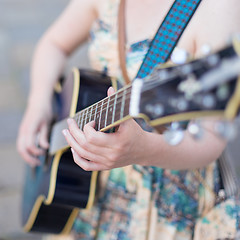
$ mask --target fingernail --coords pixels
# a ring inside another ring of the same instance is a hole
[[[68,124],[70,124],[74,121],[73,120],[72,118],[68,118],[67,121]]]
[[[63,129],[62,132],[65,137],[67,134],[68,129],[67,131],[67,129]]]

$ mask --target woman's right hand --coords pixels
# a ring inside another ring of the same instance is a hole
[[[33,167],[40,165],[40,161],[39,161],[38,157],[43,154],[49,146],[48,136],[50,124],[52,120],[53,116],[52,108],[50,103],[45,105],[37,106],[32,105],[28,106],[25,112],[24,116],[20,125],[17,140],[17,149],[22,158],[29,164]]]

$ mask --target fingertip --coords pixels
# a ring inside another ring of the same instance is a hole
[[[63,129],[62,132],[62,134],[66,137],[68,133],[68,129]]]
[[[46,149],[50,148],[49,147],[49,142],[45,140],[44,140],[39,143],[41,148]]]
[[[39,162],[35,162],[30,164],[32,168],[33,167],[37,167],[41,166],[41,163]]]
[[[67,121],[68,125],[70,125],[74,123],[75,122],[73,118],[68,118]]]
[[[29,164],[32,168],[35,167],[40,166],[41,165],[41,161],[35,158],[36,159],[34,159],[30,157],[29,159],[26,159],[27,164]]]
[[[90,121],[89,124],[90,126],[95,127],[95,121],[93,120],[94,121]]]
[[[84,133],[88,132],[92,132],[93,129],[95,132],[95,123],[96,125],[95,121],[92,121],[88,123],[84,126],[83,131]]]
[[[110,96],[115,93],[115,91],[113,87],[109,87],[108,91],[107,92],[108,96]]]

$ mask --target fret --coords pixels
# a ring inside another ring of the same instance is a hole
[[[109,106],[110,98],[110,97],[108,97],[106,110],[105,121],[104,127],[108,126],[107,125],[108,113]]]
[[[128,115],[129,115],[130,102],[130,98],[129,98],[125,100],[124,114],[124,117]]]
[[[84,111],[81,111],[80,114],[80,125],[79,127],[82,131],[83,129],[83,123]]]
[[[95,109],[94,120],[96,124],[96,120],[97,110],[97,105],[99,104],[95,104]]]
[[[99,124],[98,125],[100,131],[101,128],[102,114],[104,100],[100,101],[102,102],[100,111]]]
[[[127,91],[125,99],[124,113],[124,117],[128,115],[129,115],[130,111],[129,113],[130,109],[129,111],[130,107],[130,103],[131,93],[131,88],[126,89]]]
[[[109,100],[108,115],[106,125],[107,126],[111,124],[112,124],[113,109],[114,102],[115,96],[111,96],[110,95]]]
[[[95,118],[96,116],[95,121],[95,128],[96,130],[100,130],[99,125],[100,117],[100,113],[102,102],[98,102],[96,106],[96,110],[95,115],[96,115]]]
[[[90,123],[92,120],[92,115],[93,109],[93,105],[89,107],[91,108],[89,120]]]
[[[124,112],[125,102],[126,94],[125,90],[127,89],[123,89],[123,95],[121,103],[120,118],[121,120],[124,116]]]
[[[78,116],[78,127],[80,125],[81,121],[81,113],[79,113]]]
[[[121,107],[122,103],[121,100],[121,96],[119,96],[117,101],[116,104],[115,116],[114,120],[115,122],[121,119],[121,113],[120,115],[121,111]]]
[[[88,123],[87,119],[88,121],[88,114],[89,108],[86,108],[85,110],[86,114],[85,112],[86,116],[85,114],[84,126]]]
[[[118,92],[116,92],[115,95],[113,107],[112,121],[112,125],[115,121],[115,119],[116,105],[118,96]]]
[[[78,118],[80,118],[79,114],[78,114],[74,116],[74,118],[78,126],[79,126],[80,119]]]

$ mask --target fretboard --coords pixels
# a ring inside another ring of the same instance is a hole
[[[76,113],[73,117],[77,123],[80,129],[83,130],[84,126],[91,121],[95,121],[95,129],[99,131],[100,130],[104,131],[118,124],[119,121],[124,119],[125,117],[129,115],[129,111],[130,101],[132,86],[128,86],[121,89],[114,94]],[[64,119],[54,124],[51,132],[49,153],[52,154],[56,153],[59,150],[64,148],[68,146],[68,145],[62,133],[62,129],[68,128],[67,119]]]
[[[129,115],[129,110],[131,90],[131,85],[120,90],[111,96],[107,97],[100,101],[84,109],[79,112],[73,117],[76,121],[80,129],[83,130],[83,127],[89,122],[94,121],[95,123],[95,128],[96,130],[100,130],[105,129],[127,116]]]

